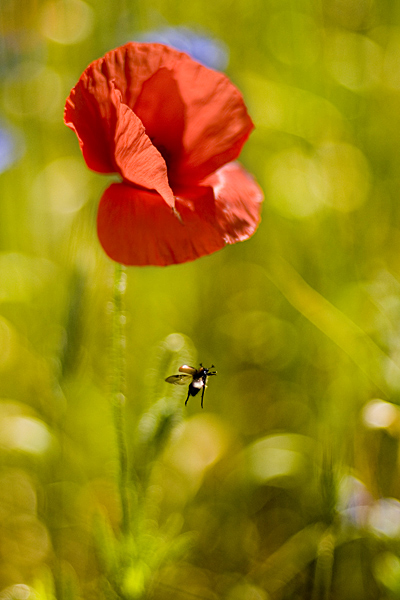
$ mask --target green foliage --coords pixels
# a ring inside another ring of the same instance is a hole
[[[233,600],[391,600],[400,598],[400,405],[400,255],[399,251],[400,63],[400,10],[392,0],[297,0],[168,1],[54,0],[25,1],[4,0],[0,10],[0,600],[113,600],[211,598]],[[107,50],[160,28],[184,25],[221,41],[231,54],[226,74],[242,89],[256,127],[240,159],[262,184],[266,197],[261,225],[254,238],[193,263],[167,268],[127,269],[122,321],[113,322],[113,266],[99,247],[95,228],[98,199],[111,180],[87,170],[74,137],[62,122],[63,102],[83,69]],[[164,383],[183,364],[200,364],[218,369],[207,389],[203,411],[195,397],[184,407],[187,388]]]

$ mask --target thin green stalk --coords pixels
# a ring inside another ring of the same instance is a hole
[[[128,492],[127,486],[128,482],[128,459],[124,423],[125,425],[124,408],[126,399],[125,394],[125,348],[126,344],[125,331],[125,317],[123,308],[124,302],[124,296],[126,288],[126,272],[123,265],[116,263],[114,276],[113,297],[113,321],[112,344],[113,355],[112,388],[112,400],[113,420],[115,429],[118,455],[118,487],[122,512],[121,527],[123,534],[128,533],[130,524]]]
[[[313,591],[312,596],[312,600],[328,600],[331,596],[331,590],[334,556],[335,542],[335,538],[331,530],[327,530],[327,531],[319,543],[318,552],[315,571]]]

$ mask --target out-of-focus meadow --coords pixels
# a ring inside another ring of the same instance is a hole
[[[1,0],[0,13],[0,599],[5,600],[141,599],[267,600],[312,599],[400,599],[400,51],[400,4],[389,0],[174,0],[123,1],[103,0]],[[261,225],[252,239],[190,264],[164,268],[128,268],[126,300],[126,430],[129,456],[131,536],[121,536],[119,500],[115,480],[117,458],[109,397],[112,278],[114,267],[99,246],[95,229],[97,202],[110,179],[87,170],[74,135],[62,122],[64,100],[86,66],[107,51],[130,40],[165,41],[192,52],[196,58],[225,71],[243,93],[256,128],[239,159],[259,180],[266,197]],[[170,386],[163,381],[183,363],[201,363],[218,369],[205,394],[204,411],[197,396],[184,407],[186,387]]]

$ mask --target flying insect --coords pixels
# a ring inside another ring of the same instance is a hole
[[[200,363],[199,369],[197,369],[188,365],[182,365],[179,369],[179,374],[170,376],[165,379],[166,382],[177,385],[184,385],[189,383],[188,394],[185,403],[185,407],[191,395],[192,397],[196,396],[201,389],[202,391],[201,402],[201,406],[203,409],[203,402],[205,390],[207,386],[207,381],[209,376],[213,376],[218,373],[214,369],[214,364],[210,368],[206,368]]]

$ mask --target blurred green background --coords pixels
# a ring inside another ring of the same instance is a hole
[[[400,242],[399,219],[400,147],[400,3],[392,0],[149,0],[145,2],[102,0],[0,0],[0,591],[0,599],[48,600],[122,598],[236,600],[341,599],[400,599]],[[126,540],[119,531],[120,511],[115,479],[117,457],[109,398],[112,281],[114,267],[101,250],[95,232],[97,202],[110,179],[87,170],[75,137],[62,123],[64,100],[86,66],[110,49],[131,40],[160,40],[160,36],[224,70],[242,91],[256,127],[239,160],[258,178],[266,196],[260,228],[251,240],[189,264],[164,268],[128,268],[125,304],[127,381],[126,427],[129,459],[132,536]],[[195,397],[184,407],[186,389],[163,383],[182,363],[201,363],[218,369],[205,394],[204,411]]]

